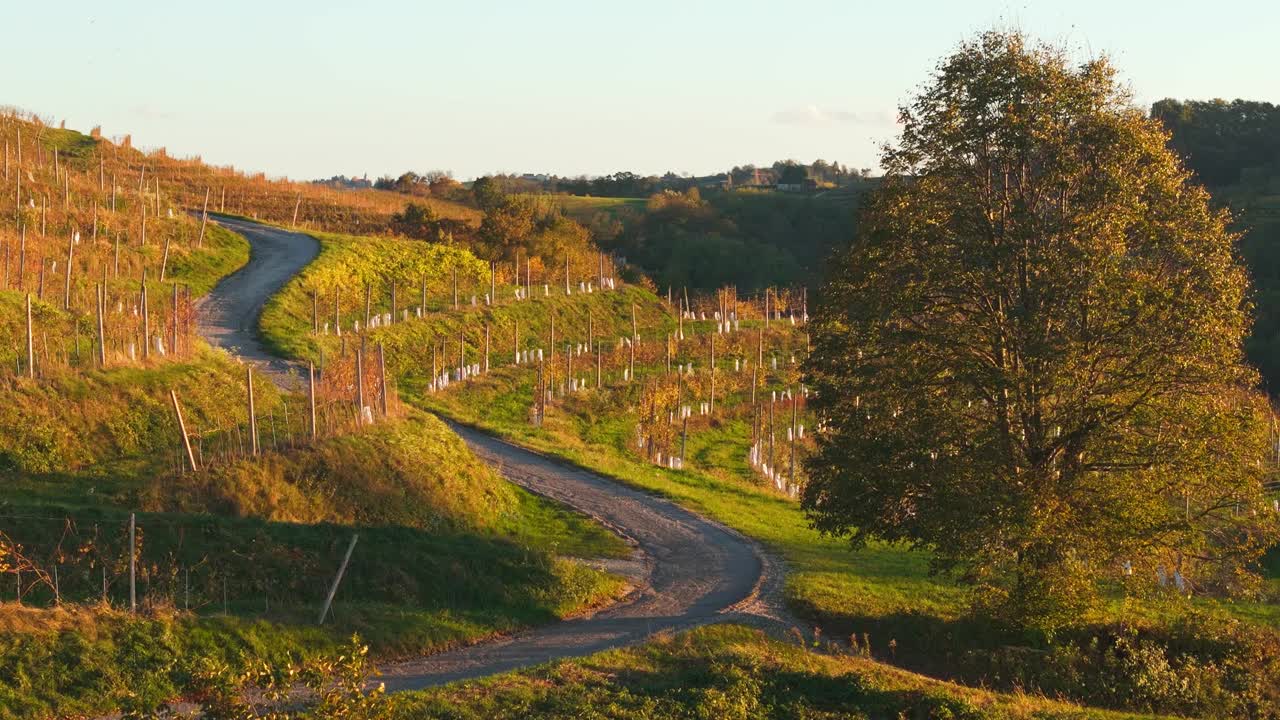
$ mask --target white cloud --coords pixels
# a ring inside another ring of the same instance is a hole
[[[813,127],[875,123],[884,122],[886,118],[885,114],[880,112],[862,113],[822,108],[815,105],[809,105],[804,107],[788,109],[777,112],[773,115],[773,121],[780,124]]]

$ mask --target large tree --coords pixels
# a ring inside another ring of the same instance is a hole
[[[1019,35],[992,32],[960,46],[901,114],[902,138],[883,153],[884,184],[864,206],[855,243],[832,268],[813,327],[814,349],[807,368],[821,422],[803,502],[817,528],[862,542],[874,537],[930,548],[937,564],[986,589],[981,596],[1014,621],[1059,623],[1084,609],[1101,577],[1154,584],[1157,577],[1189,589],[1248,587],[1250,565],[1275,536],[1276,515],[1262,491],[1269,444],[1270,410],[1254,390],[1255,375],[1241,360],[1241,341],[1248,328],[1247,279],[1233,251],[1236,239],[1170,150],[1160,127],[1134,107],[1105,58],[1074,64],[1062,49],[1032,45]]]

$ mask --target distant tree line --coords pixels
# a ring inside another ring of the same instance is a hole
[[[465,195],[465,190],[449,171],[434,170],[421,174],[411,171],[406,172],[397,177],[384,176],[377,179],[372,186],[378,189],[421,197],[435,197],[445,199],[465,199],[458,196]]]
[[[1184,101],[1166,99],[1155,103],[1151,111],[1152,117],[1162,122],[1172,134],[1171,144],[1202,183],[1213,190],[1242,183],[1257,189],[1269,189],[1280,192],[1280,174],[1280,106],[1265,102],[1234,100]]]
[[[1242,234],[1239,245],[1253,284],[1254,321],[1245,346],[1249,362],[1258,368],[1268,391],[1275,395],[1280,389],[1280,212],[1272,196],[1280,195],[1280,105],[1244,100],[1183,101],[1168,99],[1154,103],[1150,113],[1171,133],[1170,144],[1199,181],[1214,193],[1216,203],[1230,205],[1235,219],[1232,229]]]
[[[731,284],[746,293],[770,286],[816,284],[821,279],[824,260],[837,248],[845,247],[853,235],[856,194],[835,201],[806,195],[790,195],[745,191],[704,193],[694,187],[681,192],[668,190],[650,195],[644,207],[596,212],[585,222],[598,243],[644,271],[660,288],[668,286],[707,290]]]

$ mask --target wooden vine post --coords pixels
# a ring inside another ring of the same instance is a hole
[[[101,367],[106,367],[106,362],[105,324],[104,320],[106,297],[106,290],[105,283],[98,283],[96,287],[97,291],[97,322],[99,353],[99,362]]]
[[[309,362],[308,373],[308,397],[310,421],[310,434],[312,441],[316,440],[318,435],[315,388],[315,371],[314,362]]]
[[[179,288],[178,283],[174,282],[172,288],[171,308],[172,314],[170,353],[176,356],[178,354],[179,332]]]
[[[796,483],[796,469],[798,422],[798,410],[797,406],[798,400],[793,388],[791,392],[791,411],[792,409],[790,440],[790,462],[789,479],[791,483]]]
[[[715,408],[716,370],[715,342],[716,340],[716,334],[712,333],[710,336],[710,384],[709,407],[709,414],[714,416]]]
[[[66,261],[64,280],[64,310],[70,310],[71,304],[71,290],[73,259],[75,240],[75,231],[70,234],[68,241],[68,251]]]
[[[33,325],[31,303],[31,293],[26,293],[26,342],[27,364],[27,371],[28,377],[34,379],[35,375],[34,352],[33,329]]]
[[[129,582],[130,612],[136,613],[137,609],[136,586],[136,519],[134,513],[130,513],[129,520]]]
[[[484,330],[484,347],[483,370],[486,374],[489,372],[490,366],[490,327],[488,323],[485,323]]]
[[[184,419],[179,401],[175,390],[171,389],[170,394],[182,439],[189,469],[194,472],[198,469],[186,425]]]
[[[246,366],[246,380],[249,428],[252,455],[256,457],[259,453],[259,442],[258,431],[256,421],[256,414],[255,401],[252,378],[252,366]]]
[[[364,425],[364,409],[365,405],[363,375],[363,347],[356,347],[356,377],[357,425]]]
[[[141,288],[140,292],[141,310],[143,325],[142,350],[142,356],[145,361],[149,356],[149,329],[150,331],[148,300],[146,280],[146,272],[144,268],[142,272]]]
[[[334,312],[334,324],[336,336],[341,337],[340,310],[339,304],[340,298],[340,288],[335,287],[334,294],[334,304],[333,308]]]
[[[196,245],[197,248],[201,248],[205,234],[208,217],[208,205],[210,190],[207,186],[203,204],[201,224]]]
[[[378,345],[379,365],[379,375],[381,407],[381,413],[384,418],[388,416],[389,409],[385,365],[385,354],[383,345],[380,341]]]
[[[343,576],[348,565],[353,551],[358,539],[358,535],[354,533],[345,553],[337,574],[329,590],[320,614],[318,624],[323,624],[326,618]]]

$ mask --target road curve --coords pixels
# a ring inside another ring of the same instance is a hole
[[[711,622],[729,620],[773,624],[787,621],[779,602],[783,577],[779,563],[742,535],[661,498],[511,444],[482,432],[454,424],[453,428],[480,458],[497,469],[507,480],[572,507],[604,523],[632,543],[638,557],[631,574],[635,590],[622,601],[594,614],[440,653],[383,666],[382,679],[390,691],[411,690],[503,672],[556,659],[582,655],[641,642],[654,633],[684,629]],[[307,236],[238,219],[218,218],[217,222],[247,238],[253,250],[248,264],[218,285],[199,307],[201,332],[209,342],[284,374],[290,364],[269,354],[257,340],[256,323],[265,301],[319,252],[316,242]]]
[[[225,349],[266,371],[281,385],[292,366],[288,361],[269,353],[259,338],[258,323],[265,303],[320,253],[320,243],[313,237],[233,217],[210,215],[212,221],[248,239],[251,248],[249,261],[245,266],[220,281],[214,289],[196,303],[198,332],[211,344]]]

